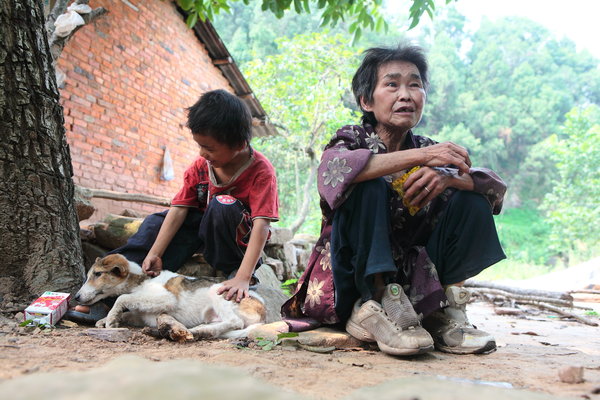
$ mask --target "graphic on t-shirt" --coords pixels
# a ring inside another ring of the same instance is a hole
[[[215,197],[218,202],[224,205],[230,205],[235,203],[236,202],[236,198],[233,197],[228,195],[219,195]]]
[[[197,193],[197,197],[199,204],[203,205],[207,204],[208,198],[208,183],[200,183],[196,185]]]

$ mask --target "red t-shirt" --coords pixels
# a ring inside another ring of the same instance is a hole
[[[229,182],[221,184],[216,183],[214,172],[203,157],[196,159],[184,174],[184,183],[182,188],[173,199],[171,206],[197,207],[204,212],[209,201],[216,195],[230,195],[241,201],[249,212],[252,218],[264,218],[274,221],[278,221],[278,199],[276,177],[274,168],[267,158],[257,151],[252,150],[250,158],[246,164],[235,174]]]

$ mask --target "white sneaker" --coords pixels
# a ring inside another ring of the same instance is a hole
[[[393,284],[387,286],[382,301],[386,306],[386,310],[377,302],[370,300],[360,306],[360,299],[355,303],[352,314],[346,325],[346,331],[359,340],[370,342],[376,342],[383,353],[395,355],[413,355],[433,350],[433,338],[419,325],[417,316],[408,299],[399,285]],[[396,318],[390,318],[390,313]]]
[[[444,352],[458,354],[475,354],[488,353],[496,350],[496,345],[494,337],[488,333],[479,330],[469,322],[466,313],[466,305],[470,298],[470,293],[467,289],[456,286],[449,286],[446,291],[450,306],[435,312],[424,319],[423,326],[432,336],[437,349]]]

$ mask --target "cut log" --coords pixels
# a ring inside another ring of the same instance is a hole
[[[103,222],[92,225],[95,235],[96,243],[102,247],[111,250],[119,247],[125,244],[130,236],[137,232],[143,220],[140,218],[134,218],[119,216],[120,215],[109,214]]]

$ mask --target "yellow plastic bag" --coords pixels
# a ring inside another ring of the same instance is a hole
[[[405,200],[404,196],[404,192],[403,185],[410,175],[419,169],[420,169],[420,166],[416,166],[404,174],[400,177],[396,179],[391,183],[392,187],[399,195],[402,200],[405,207],[407,207],[409,212],[412,217],[421,209],[418,207],[409,205],[407,201]]]

